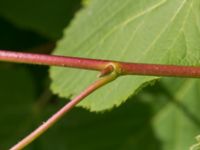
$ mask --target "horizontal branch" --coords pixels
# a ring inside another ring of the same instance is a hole
[[[136,75],[157,76],[167,76],[182,77],[186,77],[199,78],[200,76],[200,67],[188,66],[167,65],[151,64],[133,63],[116,61],[108,60],[93,59],[83,58],[74,57],[60,56],[51,55],[39,54],[27,53],[17,52],[13,52],[4,50],[0,50],[0,61],[13,62],[18,63],[35,64],[44,65],[57,66],[68,67],[84,69],[101,71],[102,70],[110,63],[114,63],[117,67],[118,65],[119,74],[124,75]]]

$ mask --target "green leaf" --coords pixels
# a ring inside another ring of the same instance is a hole
[[[1,67],[0,70],[0,125],[0,149],[7,149],[14,145],[15,144],[30,131],[30,126],[31,128],[32,121],[30,118],[32,110],[32,105],[35,98],[35,87],[29,72],[26,71],[28,70],[17,68],[12,68],[8,69]]]
[[[196,138],[198,143],[195,144],[190,147],[190,150],[199,150],[200,148],[200,136],[199,134]]]
[[[84,6],[88,6],[90,4],[91,0],[82,0],[83,7]]]
[[[73,16],[74,12],[79,8],[80,8],[80,0],[56,0],[58,1],[52,0],[20,0],[1,0],[0,3],[0,16],[4,16],[3,17],[8,19],[15,24],[20,27],[24,29],[31,29],[41,34],[51,38],[54,39],[61,37],[62,33],[62,31],[66,26],[69,22]]]
[[[199,8],[200,4],[200,0],[117,0],[119,1],[111,0],[92,0],[89,6],[84,10],[80,12],[69,28],[65,30],[64,38],[59,42],[54,54],[94,58],[135,62],[165,64],[194,65],[200,65],[200,13]],[[127,100],[127,98],[136,93],[137,90],[146,83],[147,83],[158,78],[156,77],[138,76],[126,76],[120,78],[97,91],[84,100],[80,105],[93,111],[100,111],[117,106]],[[76,95],[96,79],[96,72],[82,71],[74,69],[67,69],[65,68],[51,67],[51,77],[53,81],[51,87],[54,93],[55,93],[62,97],[68,97]]]
[[[175,150],[188,150],[190,146],[194,143],[194,137],[199,133],[200,125],[200,118],[199,113],[200,103],[199,99],[200,95],[199,90],[200,92],[200,80],[196,79],[191,79],[181,80],[177,81],[177,79],[169,79],[166,81],[165,79],[164,85],[166,89],[171,97],[169,97],[169,103],[154,117],[154,121],[155,129],[159,139],[165,143],[163,147],[164,150],[174,149]],[[172,88],[172,86],[175,81],[180,83],[178,87],[178,84],[175,88]]]
[[[149,101],[154,109],[155,110],[154,117],[152,117],[152,124],[154,127],[154,132],[157,136],[157,137],[162,143],[162,150],[188,150],[190,146],[194,143],[194,137],[199,133],[200,125],[200,118],[199,113],[200,103],[199,99],[200,93],[199,94],[200,88],[200,81],[196,79],[166,79],[161,81],[161,86],[157,86],[157,89],[164,91],[159,93],[159,92],[155,94],[155,91],[150,91],[149,95],[145,96],[141,94],[141,97],[143,97],[143,100]]]

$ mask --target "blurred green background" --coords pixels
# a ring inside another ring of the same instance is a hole
[[[169,147],[164,147],[165,143],[161,140],[152,123],[156,113],[160,111],[166,104],[173,101],[173,97],[168,90],[160,82],[146,88],[139,95],[131,97],[125,104],[111,111],[95,114],[81,108],[76,108],[65,117],[46,133],[30,145],[27,149],[36,150],[111,150],[152,150],[169,149]],[[0,62],[0,149],[7,149],[29,133],[45,120],[59,108],[65,104],[67,100],[60,100],[57,96],[52,94],[49,88],[50,80],[48,76],[48,67],[40,66],[33,66],[22,64],[4,63]],[[82,0],[0,0],[0,49],[8,50],[50,54],[56,45],[56,43],[62,36],[63,29],[69,26],[71,21],[79,10],[84,8]],[[192,124],[199,129],[200,125],[199,119],[187,112],[187,109],[181,105],[174,103],[175,108],[180,110],[181,114],[187,116]],[[171,131],[163,129],[166,134]],[[170,138],[165,141],[169,142]]]

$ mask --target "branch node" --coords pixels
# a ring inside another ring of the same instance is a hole
[[[104,77],[110,74],[114,74],[115,77],[118,77],[121,73],[121,69],[120,64],[111,62],[107,64],[103,70],[102,69],[98,75],[99,78]]]

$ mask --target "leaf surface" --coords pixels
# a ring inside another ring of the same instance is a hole
[[[164,64],[193,65],[199,65],[200,51],[200,12],[199,8],[200,4],[199,0],[117,0],[119,1],[111,0],[92,0],[87,8],[81,11],[72,23],[70,27],[66,29],[63,39],[59,42],[54,54],[72,56],[84,57],[115,60],[134,62]],[[149,82],[156,79],[159,77],[135,76],[124,76],[100,89],[80,103],[80,105],[93,111],[100,111],[118,106],[125,101],[132,95],[136,93],[145,83],[151,83]],[[76,95],[96,79],[96,72],[83,71],[72,69],[53,67],[51,69],[51,77],[53,81],[51,86],[54,93],[67,98]]]
[[[154,128],[155,133],[158,139],[163,142],[163,150],[188,150],[190,146],[194,143],[194,137],[199,133],[200,127],[200,121],[199,112],[200,103],[199,99],[200,93],[200,80],[196,79],[165,79],[162,83],[162,87],[165,92],[165,99],[166,103],[165,103],[164,107],[160,107],[160,109],[153,118],[152,121]],[[161,97],[155,97],[155,102],[153,105],[157,105],[156,103],[161,103],[164,95]]]
[[[190,150],[196,150],[200,149],[200,135],[199,135],[196,137],[197,143],[193,144],[190,148]]]

